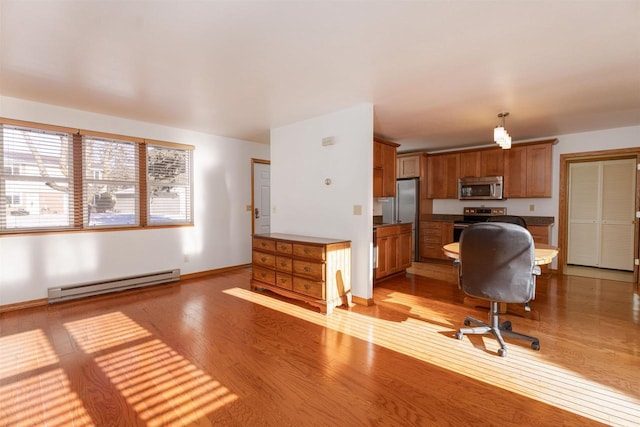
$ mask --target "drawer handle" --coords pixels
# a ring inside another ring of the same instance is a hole
[[[261,273],[261,277],[264,278],[266,277],[266,274],[265,273]]]
[[[305,254],[309,254],[310,252],[311,251],[307,248],[305,248],[304,251]]]
[[[288,264],[285,262],[281,262],[280,266],[281,265],[283,267],[284,267]]]
[[[309,284],[305,284],[304,287],[307,291],[308,290],[310,289],[310,285]]]
[[[262,257],[261,260],[262,262],[266,262],[266,257]]]
[[[312,270],[308,267],[305,267],[304,270],[305,272],[309,272]]]

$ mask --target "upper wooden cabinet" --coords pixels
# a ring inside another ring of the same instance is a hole
[[[396,193],[396,152],[398,144],[378,138],[374,138],[373,163],[373,197],[394,197]]]
[[[481,176],[481,151],[475,151],[460,152],[460,168],[459,177],[476,177]]]
[[[490,148],[492,149],[471,150],[460,153],[460,177],[500,176],[504,173],[503,163],[504,164],[503,150],[499,148]]]
[[[421,157],[424,155],[420,153],[416,153],[412,154],[403,154],[397,155],[397,172],[396,179],[411,178],[419,178],[421,170]]]
[[[503,149],[499,148],[494,148],[481,151],[481,155],[480,176],[502,176],[504,173],[504,160]]]
[[[427,197],[431,199],[454,199],[458,198],[457,180],[459,176],[460,162],[460,153],[453,154],[437,154],[428,156],[427,178]]]
[[[514,145],[504,153],[504,174],[505,190],[504,194],[505,198],[532,198],[551,197],[551,187],[552,173],[551,169],[552,159],[552,146],[557,140],[553,139],[529,144],[524,144]]]

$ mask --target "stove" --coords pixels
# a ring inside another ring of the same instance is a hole
[[[465,228],[472,224],[480,222],[486,222],[491,216],[502,216],[507,214],[507,207],[464,207],[463,220],[454,221],[454,241],[459,242],[460,235]]]

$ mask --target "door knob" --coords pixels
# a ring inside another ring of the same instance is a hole
[[[260,216],[259,215],[259,209],[257,208],[255,208],[255,217],[257,220]]]

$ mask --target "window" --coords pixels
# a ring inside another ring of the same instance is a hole
[[[22,230],[73,228],[73,219],[74,197],[73,187],[72,144],[73,139],[70,134],[8,125],[1,125],[0,155],[3,173],[0,177],[0,199],[4,202],[4,206],[0,206],[0,231],[5,230],[15,231]]]
[[[193,146],[159,141],[148,141],[138,138],[45,125],[0,118],[0,233],[18,233],[62,230],[107,229],[158,226],[193,225],[193,181],[192,176]]]
[[[87,227],[110,227],[139,225],[139,182],[137,150],[137,143],[87,136],[83,136],[82,141],[83,163],[83,200],[86,204],[83,222]]]
[[[191,167],[192,159],[191,150],[152,145],[147,145],[147,178],[149,215],[148,220],[148,225],[175,224],[192,223],[192,209],[191,196],[192,190]]]

